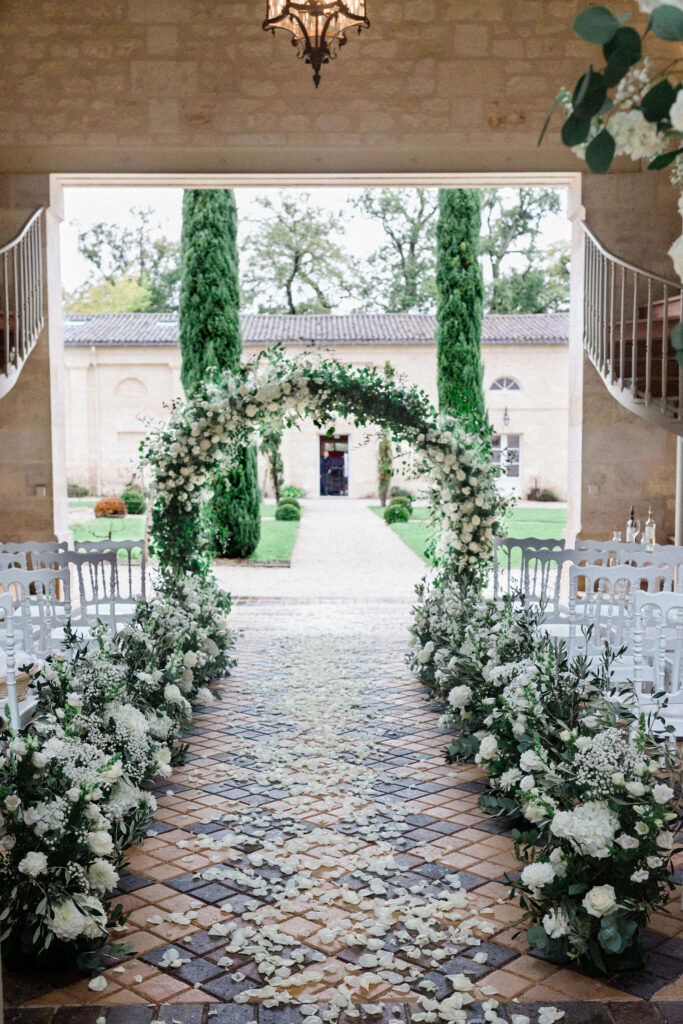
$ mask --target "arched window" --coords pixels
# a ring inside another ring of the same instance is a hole
[[[509,377],[499,377],[491,384],[490,389],[492,391],[503,391],[507,392],[520,391],[521,389],[519,382],[513,378]]]

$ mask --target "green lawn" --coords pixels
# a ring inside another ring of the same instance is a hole
[[[259,543],[255,551],[249,558],[249,562],[289,562],[296,540],[300,523],[296,521],[278,521],[273,518],[261,518],[261,535]]]
[[[567,519],[566,508],[513,508],[507,518],[505,532],[507,536],[519,538],[530,536],[541,539],[561,538]],[[425,552],[429,539],[429,508],[415,507],[410,522],[392,524],[390,528],[424,561],[428,561]],[[372,505],[372,512],[383,518],[383,508]],[[516,562],[513,556],[513,567]],[[519,562],[519,552],[516,561]]]
[[[72,524],[71,528],[75,541],[96,541],[109,539],[118,540],[143,540],[145,529],[145,515],[129,515],[124,518],[93,518],[86,523]],[[140,559],[142,552],[138,549],[134,549],[133,558]]]

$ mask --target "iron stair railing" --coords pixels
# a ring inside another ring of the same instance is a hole
[[[43,209],[39,208],[31,217],[16,237],[6,245],[0,248],[0,400],[8,393],[16,382],[26,361],[34,347],[44,324],[42,219]]]

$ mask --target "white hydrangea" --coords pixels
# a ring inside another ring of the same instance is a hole
[[[605,859],[609,854],[609,849],[619,825],[618,815],[605,803],[600,801],[589,801],[576,807],[571,811],[560,811],[555,813],[550,824],[551,831],[556,837],[568,839],[578,852],[599,859]]]
[[[658,132],[656,123],[648,122],[640,110],[634,109],[626,111],[618,111],[610,118],[608,126],[609,131],[614,137],[616,145],[615,151],[616,155],[628,155],[632,160],[650,159],[665,149],[667,143],[665,138]]]

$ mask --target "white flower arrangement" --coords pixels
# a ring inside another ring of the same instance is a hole
[[[478,598],[450,580],[421,590],[413,621],[410,665],[444,709],[444,724],[458,730],[447,754],[449,760],[472,757],[488,771],[490,788],[478,798],[482,810],[527,818],[527,830],[513,830],[518,854],[525,864],[519,879],[511,881],[527,917],[529,945],[552,955],[591,960],[598,970],[629,967],[638,961],[637,928],[667,903],[674,845],[671,825],[676,819],[676,792],[680,792],[680,766],[672,758],[661,718],[638,716],[635,696],[628,686],[616,692],[609,675],[614,656],[607,650],[602,663],[591,671],[580,661],[570,663],[562,645],[555,646],[540,626],[540,612],[511,600],[499,606]],[[434,648],[430,662],[424,665],[416,655],[432,641]]]
[[[173,760],[183,756],[183,748],[172,749],[177,736],[190,725],[192,704],[208,707],[216,698],[210,684],[233,666],[234,636],[228,624],[229,600],[210,580],[175,579],[163,575],[153,598],[139,603],[132,622],[114,638],[102,626],[95,631],[94,643],[83,643],[67,628],[63,650],[56,653],[35,676],[38,690],[38,712],[30,727],[10,737],[0,764],[0,842],[6,851],[0,858],[0,935],[4,956],[20,954],[38,960],[53,953],[53,942],[71,944],[75,956],[87,955],[87,964],[108,941],[107,927],[122,921],[121,907],[106,907],[106,894],[116,887],[124,850],[143,837],[157,803],[145,787],[155,778],[169,776]],[[183,695],[179,682],[184,671],[192,671],[193,682]]]

